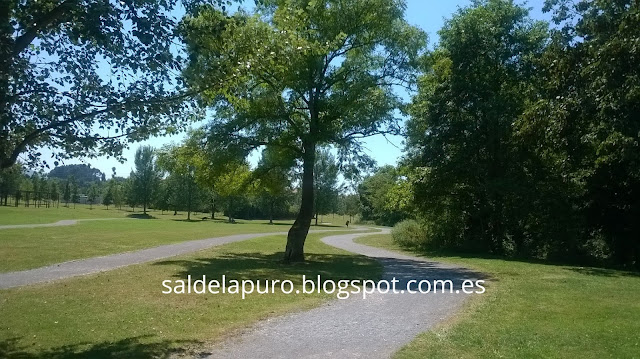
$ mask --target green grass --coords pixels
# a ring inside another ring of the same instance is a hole
[[[492,278],[485,294],[473,297],[462,312],[453,319],[433,330],[422,334],[394,356],[402,359],[413,358],[640,358],[640,274],[612,270],[554,265],[495,259],[469,258],[457,256],[428,255],[430,259],[459,264],[486,273]],[[374,235],[358,239],[360,243],[401,251],[391,240],[391,235]]]
[[[125,218],[126,215],[132,213],[125,210],[115,209],[112,205],[107,211],[106,207],[99,205],[94,205],[92,210],[88,205],[77,204],[75,209],[71,203],[69,208],[64,207],[62,203],[59,207],[52,207],[48,208],[40,207],[14,207],[0,206],[0,225],[31,224],[36,224],[51,223],[67,219],[113,218]]]
[[[139,214],[143,211],[140,207],[136,208],[136,212],[132,212],[131,207],[123,207],[122,211],[110,205],[109,209],[102,205],[93,205],[91,210],[89,205],[80,204],[65,206],[62,202],[59,207],[52,207],[48,208],[40,207],[27,207],[21,206],[17,207],[5,206],[0,206],[0,225],[33,224],[38,224],[53,223],[62,220],[79,219],[112,218],[125,218],[133,214]],[[158,219],[186,220],[187,216],[186,212],[180,211],[175,217],[172,211],[163,212],[155,210],[147,210],[150,214]],[[344,225],[349,216],[331,215],[320,216],[320,222],[325,222],[334,223],[338,225]],[[191,220],[199,220],[203,217],[210,217],[211,213],[196,212],[192,212]],[[215,218],[226,218],[217,213]]]
[[[0,272],[22,270],[65,261],[128,251],[171,243],[243,233],[268,233],[288,231],[291,221],[279,221],[274,225],[269,225],[267,221],[239,221],[235,224],[230,224],[223,220],[192,221],[172,220],[173,216],[169,215],[164,219],[130,219],[98,221],[82,221],[72,226],[8,229],[0,230]],[[313,229],[330,229],[335,228],[330,226],[311,227]]]
[[[285,236],[272,236],[230,244],[159,262],[132,266],[104,273],[46,284],[0,291],[0,357],[15,358],[113,358],[164,357],[187,349],[187,354],[195,355],[226,336],[261,319],[290,311],[308,309],[331,299],[331,295],[276,294],[250,295],[243,301],[239,295],[225,294],[162,294],[162,280],[184,278],[189,274],[195,278],[206,274],[208,279],[219,279],[223,274],[236,279],[290,279],[299,287],[301,275],[321,275],[325,279],[350,279],[379,278],[382,269],[376,261],[328,246],[320,242],[319,238],[330,234],[310,234],[305,248],[309,259],[304,264],[286,265],[280,263]]]

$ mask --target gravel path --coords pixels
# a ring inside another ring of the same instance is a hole
[[[11,229],[30,228],[49,227],[64,226],[68,226],[77,224],[77,220],[62,220],[54,223],[38,224],[31,224],[9,225],[0,225],[0,230],[5,229]]]
[[[0,273],[0,289],[5,289],[46,282],[111,270],[130,265],[148,262],[189,253],[228,243],[246,240],[264,236],[279,235],[286,235],[288,232],[274,232],[272,233],[265,233],[243,234],[189,241],[159,246],[140,250],[65,262],[43,267],[21,271]],[[330,232],[335,230],[311,230],[310,233]]]
[[[111,220],[117,220],[130,219],[128,218],[91,218],[89,219],[63,220],[57,221],[59,222],[40,224],[30,224],[8,225],[0,225],[0,230],[5,229],[11,229],[32,228],[48,227],[67,226],[76,225],[80,221],[88,221]]]
[[[388,358],[417,335],[431,328],[459,309],[467,295],[451,293],[407,294],[385,294],[375,293],[363,299],[359,296],[343,300],[336,300],[315,309],[265,320],[243,334],[230,338],[207,353],[209,358],[322,358],[328,357],[345,358]],[[461,268],[429,261],[355,243],[352,239],[367,234],[347,234],[327,237],[321,240],[330,245],[377,259],[384,265],[384,279],[390,280],[394,277],[400,281],[396,288],[406,287],[406,281],[413,279],[449,279],[458,285],[453,289],[458,289],[463,279],[480,279],[481,275]],[[384,228],[383,233],[390,232]]]

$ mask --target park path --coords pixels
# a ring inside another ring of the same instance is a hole
[[[90,218],[88,219],[83,219],[61,220],[53,223],[35,224],[29,224],[7,225],[0,225],[0,230],[5,229],[12,229],[31,228],[50,227],[67,226],[76,225],[80,221],[89,221],[112,220],[118,220],[129,219],[127,218]]]
[[[460,309],[467,295],[451,293],[407,294],[387,294],[375,293],[364,299],[357,295],[345,300],[334,300],[323,306],[311,310],[268,319],[212,348],[206,355],[210,358],[321,358],[331,357],[340,358],[388,358],[420,333],[428,330]],[[328,244],[352,252],[375,258],[384,266],[383,279],[390,280],[394,277],[400,281],[396,288],[406,287],[407,280],[438,279],[449,279],[456,283],[455,289],[459,289],[463,279],[481,279],[482,275],[459,267],[447,265],[364,245],[353,243],[354,238],[368,234],[332,235],[321,240]],[[381,233],[388,233],[389,229],[383,229]]]
[[[133,251],[64,262],[28,270],[0,273],[0,289],[6,289],[63,279],[111,270],[130,265],[154,261],[206,249],[224,244],[272,235],[286,235],[286,232],[241,234],[181,242]],[[329,229],[325,230],[310,230],[309,233],[318,233],[336,231],[336,229]]]

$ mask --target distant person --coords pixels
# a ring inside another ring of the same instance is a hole
[[[349,223],[351,223],[347,220],[346,222],[346,226],[349,227]]]

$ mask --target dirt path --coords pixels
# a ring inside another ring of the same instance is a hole
[[[210,358],[387,358],[420,333],[426,331],[456,312],[468,295],[451,293],[407,294],[387,294],[375,293],[365,299],[358,295],[345,300],[335,300],[324,306],[308,311],[282,316],[264,321],[239,336],[232,337],[208,353]],[[336,247],[378,259],[384,265],[384,279],[390,280],[394,277],[400,281],[396,288],[406,287],[406,282],[413,279],[449,279],[458,285],[453,289],[458,290],[462,280],[481,278],[480,274],[458,267],[446,265],[359,244],[354,243],[352,239],[367,234],[348,234],[325,237],[321,241]]]
[[[20,271],[0,273],[0,289],[5,289],[68,278],[83,275],[106,271],[130,265],[148,262],[189,253],[228,243],[246,240],[264,236],[279,235],[286,235],[287,231],[286,232],[240,234],[199,240],[195,240],[159,246],[140,250],[84,259],[69,261],[38,268]],[[332,232],[336,230],[311,230],[310,233]]]
[[[67,226],[76,225],[80,221],[89,221],[112,220],[117,220],[130,219],[128,218],[91,218],[87,219],[82,219],[62,220],[53,223],[37,224],[30,224],[8,225],[0,225],[0,230],[5,229],[33,228],[48,227]]]

